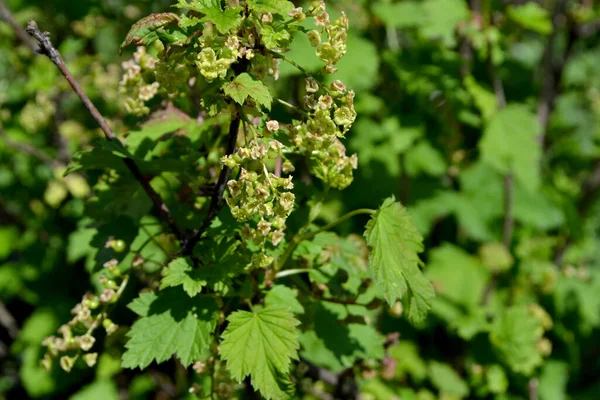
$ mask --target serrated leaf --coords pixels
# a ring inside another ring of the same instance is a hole
[[[286,399],[290,397],[290,390],[291,383],[287,377],[292,360],[298,359],[297,352],[299,347],[296,327],[300,323],[286,307],[274,306],[263,307],[255,306],[253,312],[241,311],[234,312],[227,318],[229,324],[222,336],[221,349],[221,357],[227,361],[227,368],[235,379],[240,382],[250,374],[252,386],[268,399]]]
[[[208,283],[201,275],[201,269],[194,269],[188,260],[184,258],[177,258],[169,263],[167,267],[163,271],[163,278],[161,279],[160,288],[162,290],[167,287],[174,287],[182,285],[184,290],[191,298],[201,292],[202,288]]]
[[[530,376],[538,365],[542,364],[542,357],[537,348],[537,342],[543,332],[543,328],[540,321],[532,316],[526,307],[518,306],[514,306],[503,311],[495,318],[490,331],[490,340],[499,356],[514,372]]]
[[[514,172],[515,176],[527,190],[534,191],[538,188],[540,181],[540,170],[541,146],[539,140],[541,129],[534,114],[524,105],[510,105],[496,113],[490,121],[479,144],[482,159],[501,173]]]
[[[262,13],[281,14],[287,17],[287,13],[294,8],[294,4],[292,2],[285,0],[248,0],[248,7],[253,11],[257,13]]]
[[[414,323],[419,323],[425,318],[427,311],[431,308],[434,295],[433,287],[420,270],[419,266],[420,262],[418,253],[423,251],[422,237],[412,222],[406,209],[399,203],[395,202],[395,198],[391,197],[385,200],[381,207],[367,224],[365,235],[367,242],[371,249],[369,263],[372,274],[384,297],[391,306],[399,299],[408,293],[408,307],[407,314],[410,321]]]
[[[130,132],[126,139],[126,145],[129,150],[134,153],[146,142],[149,144],[155,144],[157,140],[169,133],[174,132],[191,124],[189,121],[174,113],[161,116],[161,119],[157,120],[150,120],[138,130]]]
[[[184,366],[188,366],[194,362],[202,360],[209,355],[209,348],[212,341],[212,335],[216,326],[218,307],[213,299],[199,296],[190,298],[178,288],[170,288],[157,293],[143,293],[128,306],[141,317],[133,325],[127,335],[129,339],[125,346],[127,350],[123,355],[123,367],[144,369],[153,361],[160,363],[169,359],[173,356],[177,356]]]
[[[297,299],[297,294],[298,294],[296,289],[292,289],[284,285],[274,285],[269,291],[265,297],[265,302],[266,306],[284,306],[290,311],[296,314],[304,314],[304,308],[301,303]]]
[[[272,97],[269,90],[261,81],[255,80],[247,73],[242,73],[236,77],[234,81],[224,84],[222,88],[225,94],[229,96],[240,105],[243,105],[247,98],[250,97],[258,103],[268,109],[271,109]]]
[[[221,8],[221,3],[217,0],[195,0],[191,3],[189,3],[185,0],[180,0],[174,7],[185,8],[204,14],[205,16],[199,20],[202,22],[209,22],[213,23],[219,32],[223,34],[227,33],[230,30],[239,26],[242,20],[241,12],[243,8],[241,7],[227,7],[224,9]]]
[[[171,13],[155,13],[141,19],[132,26],[119,49],[120,53],[127,45],[134,44],[138,46],[147,46],[159,39],[158,30],[170,24],[178,22],[179,18],[177,14]]]
[[[64,173],[64,176],[83,169],[92,170],[96,169],[101,170],[106,168],[110,168],[120,170],[125,170],[125,164],[118,158],[131,158],[131,154],[124,148],[119,141],[95,140],[93,149],[84,151],[77,152],[73,157]]]

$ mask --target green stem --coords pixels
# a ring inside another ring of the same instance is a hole
[[[289,59],[281,54],[277,52],[270,50],[267,51],[276,57],[279,58],[293,66],[303,73],[304,75],[308,76],[312,76],[308,71],[294,61]]]
[[[373,215],[377,210],[367,209],[357,209],[346,214],[342,216],[336,220],[314,231],[301,236],[298,241],[298,243],[312,238],[318,234],[322,232],[327,231],[338,225],[343,222],[357,215],[366,214]]]
[[[377,211],[370,209],[357,209],[346,214],[342,216],[336,220],[320,228],[315,231],[302,235],[296,235],[291,241],[286,249],[284,253],[278,261],[276,265],[276,271],[278,271],[284,266],[288,259],[291,255],[296,246],[303,241],[309,240],[318,234],[325,231],[329,230],[343,222],[357,215],[363,214],[367,214],[372,215]]]
[[[290,103],[278,98],[277,101],[281,104],[295,111],[303,114],[307,114],[308,113],[295,106]]]
[[[313,271],[312,269],[291,269],[287,270],[281,271],[277,273],[276,272],[275,279],[277,279],[293,275],[304,273],[309,273]]]

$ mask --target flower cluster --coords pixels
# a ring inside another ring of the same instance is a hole
[[[97,361],[98,353],[89,351],[94,347],[96,340],[92,333],[101,325],[109,336],[117,330],[118,326],[108,318],[107,310],[109,306],[117,301],[127,283],[128,277],[123,275],[118,268],[116,260],[111,260],[104,265],[107,273],[99,276],[99,281],[103,289],[99,296],[88,292],[84,295],[82,301],[71,310],[73,317],[68,323],[61,326],[58,330],[59,336],[49,336],[42,342],[47,350],[41,362],[42,366],[48,371],[52,368],[53,361],[58,358],[60,367],[67,372],[71,371],[77,360],[82,359],[88,367],[93,367]]]
[[[282,160],[284,147],[281,142],[268,138],[274,131],[279,131],[279,123],[275,121],[268,121],[262,134],[255,131],[255,138],[250,142],[249,146],[240,148],[232,155],[223,157],[222,164],[232,168],[239,168],[240,172],[238,178],[231,180],[227,183],[229,194],[226,200],[234,217],[240,222],[245,223],[242,233],[243,238],[257,245],[263,247],[269,242],[275,247],[279,245],[284,237],[285,221],[294,208],[295,196],[291,191],[294,187],[291,176],[285,178],[269,172],[267,166],[268,162]],[[253,258],[253,264],[259,267],[266,267],[272,263],[273,258],[261,253]]]
[[[347,44],[347,33],[349,25],[348,19],[345,13],[332,23],[326,9],[325,1],[321,0],[311,9],[310,15],[314,16],[314,21],[321,30],[312,30],[306,34],[312,46],[316,48],[316,54],[319,59],[326,63],[325,70],[329,73],[334,73],[338,70],[333,66],[346,54]]]
[[[154,74],[158,60],[148,54],[145,47],[138,47],[132,59],[123,63],[122,65],[124,72],[120,85],[119,91],[124,96],[123,101],[123,105],[127,113],[139,116],[149,115],[150,109],[146,104],[156,96],[160,87],[160,83],[154,79]]]
[[[345,147],[340,140],[352,125],[356,117],[354,106],[354,92],[348,89],[341,81],[337,80],[328,86],[320,87],[314,78],[307,78],[306,85],[305,107],[309,110],[307,120],[303,123],[295,121],[291,134],[291,139],[300,152],[310,156],[311,164],[311,172],[331,187],[344,190],[353,180],[352,170],[357,168],[357,155],[347,156]]]

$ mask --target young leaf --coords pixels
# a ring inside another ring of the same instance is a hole
[[[211,298],[201,297],[190,298],[179,289],[169,289],[156,293],[143,293],[129,305],[129,308],[142,317],[134,323],[127,335],[129,339],[125,346],[127,350],[123,355],[123,368],[145,368],[153,361],[161,363],[176,355],[185,367],[195,362],[204,359],[209,353],[209,348],[212,341],[211,337],[216,325],[218,314],[218,306]]]
[[[534,372],[535,368],[541,364],[543,360],[537,346],[538,340],[543,333],[543,329],[540,321],[532,316],[525,307],[515,306],[505,310],[497,316],[490,330],[490,340],[500,357],[514,372],[526,375],[530,375]]]
[[[420,270],[418,253],[423,251],[422,237],[414,226],[406,209],[399,203],[395,202],[395,198],[391,197],[385,200],[381,207],[373,216],[366,226],[365,236],[371,249],[369,260],[371,271],[387,302],[392,305],[406,293],[408,293],[408,319],[414,323],[422,321],[431,307],[434,296],[433,287]]]
[[[236,27],[241,23],[242,17],[240,14],[242,7],[229,7],[224,10],[221,9],[220,1],[216,0],[197,0],[189,3],[185,0],[179,0],[179,2],[174,6],[180,8],[186,8],[206,15],[199,21],[213,23],[219,32],[223,34]]]
[[[248,0],[248,7],[254,12],[263,14],[267,13],[276,14],[281,14],[285,15],[294,8],[294,4],[292,2],[285,0]]]
[[[253,387],[259,391],[266,399],[286,399],[290,397],[290,389],[291,383],[287,377],[292,360],[298,358],[297,353],[299,347],[296,327],[300,323],[286,307],[274,306],[263,307],[255,306],[253,312],[241,311],[234,312],[228,318],[229,324],[222,336],[221,349],[221,355],[227,362],[227,367],[235,379],[241,382],[246,376],[250,375]]]
[[[541,148],[539,140],[540,128],[535,116],[525,105],[511,105],[497,112],[490,121],[479,144],[482,159],[501,173],[506,173],[513,171],[517,179],[530,191],[535,191],[540,184],[540,173],[539,169],[541,154]]]
[[[172,23],[177,23],[179,19],[176,13],[155,13],[141,19],[132,26],[125,39],[119,49],[120,54],[124,48],[130,44],[134,44],[138,46],[147,46],[159,39],[158,30]]]
[[[265,297],[265,302],[266,306],[278,306],[276,305],[284,306],[290,311],[296,314],[304,314],[304,309],[301,303],[297,299],[297,289],[292,289],[284,285],[274,285],[269,291]]]
[[[268,109],[271,109],[272,97],[268,88],[260,81],[253,79],[248,73],[242,73],[232,82],[227,83],[223,85],[223,89],[226,95],[230,96],[235,101],[242,106],[249,95],[254,101]]]
[[[204,279],[199,275],[200,269],[194,270],[186,258],[177,258],[169,263],[167,268],[162,271],[164,276],[161,281],[160,288],[162,290],[167,287],[183,286],[183,290],[191,297],[195,297],[207,283],[206,279]]]

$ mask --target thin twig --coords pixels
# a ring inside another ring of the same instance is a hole
[[[2,301],[0,301],[0,325],[5,327],[10,337],[14,339],[18,337],[19,333],[19,328],[15,319],[6,307]]]
[[[64,62],[60,54],[51,42],[49,33],[40,31],[35,21],[30,21],[26,30],[32,37],[36,39],[40,47],[37,51],[41,54],[46,55],[59,69],[102,130],[108,140],[121,145],[121,143],[101,114],[85,93]],[[150,186],[149,179],[141,171],[133,159],[129,158],[122,158],[123,161],[136,180],[141,184],[145,192],[149,197],[153,203],[154,207],[158,210],[162,218],[168,225],[170,229],[182,243],[184,239],[183,235],[177,226],[168,208],[157,192]]]
[[[63,166],[63,164],[53,159],[43,151],[32,145],[27,143],[23,143],[17,142],[11,139],[6,135],[1,126],[0,127],[0,137],[5,144],[9,147],[13,149],[34,157],[51,167],[54,168]]]
[[[223,203],[223,197],[225,189],[231,175],[231,168],[224,165],[221,170],[211,199],[211,202],[207,217],[200,229],[194,231],[190,238],[186,240],[182,247],[181,253],[184,255],[191,255],[194,247],[200,240],[203,234],[210,226],[212,222],[219,212]],[[234,113],[229,129],[227,141],[226,155],[230,155],[234,153],[236,149],[236,145],[240,123],[240,116]]]
[[[553,30],[549,37],[542,59],[541,66],[542,85],[540,97],[537,110],[537,119],[542,129],[540,136],[540,143],[544,144],[545,140],[550,116],[554,108],[559,92],[559,87],[566,64],[571,55],[576,33],[574,28],[570,27],[568,31],[568,39],[564,53],[559,60],[555,59],[555,50],[558,39],[558,35],[559,29],[566,18],[565,14],[568,0],[558,0],[554,9],[552,16]]]
[[[0,16],[7,24],[11,26],[17,36],[24,44],[30,48],[33,53],[36,53],[36,48],[35,44],[28,35],[21,25],[18,24],[14,18],[14,17],[8,8],[2,0],[0,0]]]

